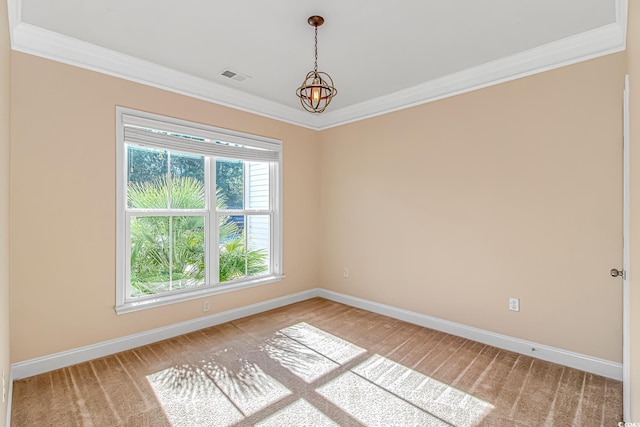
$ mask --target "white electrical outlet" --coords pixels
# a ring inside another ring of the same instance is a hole
[[[519,302],[519,298],[509,298],[509,310],[514,311],[520,311]]]
[[[206,312],[210,311],[210,302],[209,300],[205,300],[203,303],[203,312]]]
[[[348,278],[349,276],[349,270],[348,268],[344,268],[343,271],[343,276],[344,278]]]

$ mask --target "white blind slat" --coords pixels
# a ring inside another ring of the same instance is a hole
[[[186,135],[206,139],[212,141],[219,141],[230,143],[278,152],[282,150],[281,141],[271,139],[262,137],[253,137],[249,135],[227,130],[220,129],[205,125],[188,122],[181,124],[182,120],[172,119],[171,123],[144,117],[122,114],[122,120],[124,127],[131,127],[147,129],[154,129],[170,133]]]
[[[124,138],[126,143],[161,149],[166,149],[185,153],[201,155],[208,155],[228,158],[241,159],[251,161],[278,161],[279,157],[279,150],[271,150],[260,147],[252,148],[246,148],[249,144],[246,140],[244,146],[231,146],[208,141],[200,141],[162,133],[154,132],[136,127],[124,125]],[[185,132],[184,135],[200,137],[200,135],[192,135],[193,132]],[[223,139],[224,142],[229,142]]]

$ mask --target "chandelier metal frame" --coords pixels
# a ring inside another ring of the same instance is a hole
[[[302,107],[307,111],[313,113],[322,113],[337,94],[337,90],[334,86],[333,80],[330,75],[325,72],[318,71],[318,27],[324,23],[324,18],[320,16],[315,15],[308,18],[308,23],[315,28],[315,55],[314,70],[309,72],[306,76],[301,86],[296,90],[296,94],[300,99]]]

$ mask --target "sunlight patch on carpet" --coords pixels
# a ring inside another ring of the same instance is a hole
[[[211,361],[204,363],[202,367],[187,365],[170,368],[148,376],[147,377],[168,419],[174,427],[217,426],[229,426],[291,394],[288,389],[263,371],[259,366],[239,359],[239,369],[233,371],[226,366],[221,366]]]
[[[340,366],[340,365],[295,340],[281,333],[276,333],[274,337],[267,342],[263,349],[268,355],[282,366],[306,382],[311,383],[327,373]]]
[[[303,399],[300,399],[291,404],[260,422],[256,424],[256,427],[279,427],[283,426],[292,427],[305,427],[309,426],[328,427],[337,427],[338,425],[315,407]]]
[[[227,364],[217,364],[211,361],[201,368],[212,378],[215,383],[224,393],[242,412],[246,417],[262,409],[291,394],[291,391],[262,370],[257,364],[239,358],[239,368],[233,369]]]
[[[472,427],[478,425],[494,407],[489,403],[377,354],[318,389],[319,393],[367,426],[409,425]]]
[[[457,427],[471,427],[476,425],[492,410],[494,406],[467,393],[441,382],[379,355],[375,355],[356,367],[352,371],[382,388],[402,398],[429,413]]]
[[[366,352],[366,350],[336,336],[302,322],[278,331],[262,348],[269,356],[291,372],[308,383],[312,382],[358,356]]]
[[[303,322],[279,330],[260,345],[250,342],[246,345],[225,348],[194,364],[176,366],[146,376],[172,427],[227,426],[250,422],[262,427],[286,425],[291,426],[337,426],[332,418],[349,416],[368,427],[405,425],[471,427],[478,425],[494,409],[493,405],[465,392],[377,354],[365,358],[367,350],[327,332]],[[305,393],[314,393],[312,403],[302,398]],[[324,397],[323,406],[316,399]],[[289,375],[282,367],[295,375]]]
[[[368,427],[413,426],[450,426],[446,422],[442,421],[417,407],[351,372],[346,372],[325,385],[317,389],[317,392]]]
[[[164,410],[165,414],[173,427],[208,426],[214,425],[219,426],[230,426],[245,418],[242,414],[224,395],[221,391],[202,370],[188,366],[170,368],[148,376],[147,378]]]
[[[342,339],[334,335],[312,326],[304,322],[282,329],[282,333],[341,365],[351,360],[366,351],[366,350],[348,341]]]

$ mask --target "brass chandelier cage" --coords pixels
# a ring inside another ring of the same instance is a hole
[[[334,86],[332,78],[325,72],[318,71],[318,27],[324,23],[324,18],[320,16],[315,15],[308,18],[308,23],[315,28],[315,55],[314,70],[309,72],[306,76],[301,86],[297,89],[296,94],[300,99],[302,107],[307,111],[313,113],[322,113],[337,94],[337,90]]]

